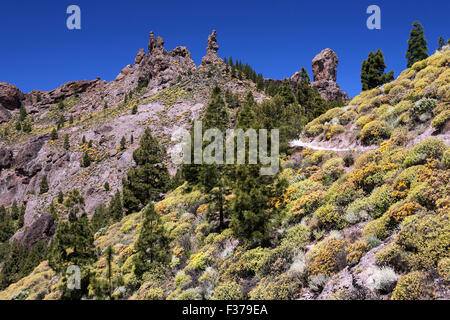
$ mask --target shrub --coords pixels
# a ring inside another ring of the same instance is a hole
[[[324,240],[316,245],[312,250],[310,254],[310,262],[308,266],[309,278],[310,280],[313,276],[320,275],[331,276],[335,273],[339,271],[346,266],[347,246],[347,242],[342,239],[335,239],[333,238]]]
[[[439,261],[437,270],[439,275],[446,281],[450,281],[450,258],[446,257],[448,258],[444,258]]]
[[[437,129],[440,130],[441,130],[450,119],[450,110],[445,110],[440,113],[432,120],[431,125],[432,126]]]
[[[368,207],[370,215],[374,218],[380,217],[384,212],[386,212],[394,200],[392,194],[392,188],[386,184],[373,190],[372,194],[366,199],[369,205]]]
[[[310,238],[311,234],[311,231],[309,227],[301,224],[298,224],[288,229],[281,242],[281,244],[291,244],[297,247],[305,247]]]
[[[330,159],[333,155],[334,153],[329,151],[321,150],[319,150],[312,154],[311,158],[310,160],[313,165],[317,165],[328,159]]]
[[[375,220],[371,221],[364,227],[363,232],[363,236],[366,237],[374,236],[382,240],[388,237],[395,226],[390,217],[386,215],[384,215],[379,218]]]
[[[201,300],[201,296],[200,289],[198,288],[191,288],[184,291],[183,291],[178,295],[177,300]]]
[[[161,288],[152,288],[150,289],[149,289],[146,295],[146,299],[149,300],[164,300],[165,296],[164,290]]]
[[[398,283],[393,292],[391,299],[394,300],[428,300],[435,299],[434,291],[432,286],[427,280],[428,277],[427,274],[419,271],[415,271],[404,276],[400,279]]]
[[[309,137],[314,137],[318,135],[323,132],[324,128],[324,126],[320,124],[316,125],[309,125],[305,127],[305,134]]]
[[[335,158],[328,160],[323,166],[322,171],[323,169],[324,177],[325,181],[329,182],[333,182],[339,178],[345,171],[344,166],[343,168],[344,162],[341,158]]]
[[[239,300],[243,299],[243,295],[241,291],[240,287],[237,283],[233,282],[226,282],[216,287],[212,300]]]
[[[441,161],[443,165],[444,165],[446,169],[450,169],[450,149],[449,149],[445,151],[442,157],[442,160]]]
[[[301,196],[294,204],[291,209],[291,212],[296,216],[301,217],[312,214],[320,206],[323,201],[324,196],[326,192],[319,190],[315,191],[311,191]]]
[[[450,237],[449,239],[450,230],[449,219],[450,213],[444,210],[439,214],[418,214],[409,217],[403,221],[402,228],[395,241],[399,245],[408,253],[407,262],[410,268],[414,270],[425,269],[436,269],[439,260],[443,258],[450,257],[450,253],[448,249],[450,246]]]
[[[371,290],[375,290],[382,294],[386,294],[391,292],[394,289],[397,282],[397,276],[395,272],[392,268],[386,267],[377,268],[371,277],[368,278],[366,284]]]
[[[348,223],[353,224],[366,220],[370,217],[370,214],[369,214],[372,210],[369,203],[368,203],[366,198],[360,198],[362,199],[357,199],[349,205],[346,211],[344,218]]]
[[[376,118],[375,114],[371,114],[373,113],[370,114],[361,116],[362,117],[359,117],[355,124],[355,125],[359,127],[363,127],[368,123],[375,120]]]
[[[340,116],[339,117],[339,122],[343,125],[345,125],[357,118],[358,114],[355,112],[351,110],[344,113]]]
[[[178,272],[175,278],[175,287],[181,289],[183,289],[189,286],[191,282],[191,277],[183,272]]]
[[[397,270],[402,271],[408,271],[409,269],[406,260],[408,254],[397,244],[394,242],[388,245],[384,248],[376,253],[375,257],[377,264],[382,265],[388,265],[393,267]]]
[[[369,251],[370,247],[365,241],[357,241],[357,242],[350,244],[347,249],[348,253],[346,257],[346,258],[348,265],[353,265],[357,264],[363,255],[368,251]]]
[[[323,289],[330,279],[331,278],[322,274],[320,274],[310,278],[308,285],[310,289],[311,290],[315,292],[319,292],[323,290]]]
[[[414,121],[415,121],[419,120],[423,122],[427,120],[430,116],[433,109],[435,108],[436,104],[436,100],[427,98],[423,98],[416,102],[415,102],[413,106],[409,109],[410,119]]]
[[[271,250],[266,254],[261,256],[261,260],[257,264],[256,270],[256,274],[261,277],[267,275],[281,274],[287,270],[291,264],[296,252],[294,244],[289,243],[285,243]]]
[[[325,204],[327,205],[322,206],[315,211],[314,216],[319,221],[320,225],[325,227],[327,228],[331,228],[335,227],[342,228],[344,227],[344,221],[340,214],[336,206],[329,204]]]
[[[365,124],[360,133],[360,136],[363,142],[367,144],[371,144],[377,142],[381,139],[389,138],[390,134],[389,130],[388,129],[388,124],[384,121],[378,121],[376,120]]]
[[[389,210],[387,214],[388,215],[397,222],[401,221],[402,220],[406,217],[414,214],[420,211],[425,209],[417,203],[413,202],[411,202],[403,205],[398,208],[392,209]]]
[[[299,292],[302,284],[300,279],[284,274],[274,277],[269,277],[263,278],[258,284],[258,285],[249,292],[249,298],[252,300],[291,300],[295,298],[295,294]]]
[[[404,161],[403,164],[405,168],[415,165],[424,164],[427,158],[440,159],[441,157],[447,149],[447,147],[444,141],[438,138],[429,138],[424,140],[417,145],[409,152]]]

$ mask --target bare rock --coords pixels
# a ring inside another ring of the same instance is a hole
[[[15,86],[11,84],[3,82],[0,82],[0,107],[3,107],[10,110],[14,110],[20,108],[22,100],[26,99],[25,98],[24,94]]]
[[[328,48],[323,50],[317,55],[316,55],[312,61],[312,67],[314,78],[314,82],[323,80],[330,81],[336,81],[337,77],[337,72],[338,58],[334,51]]]
[[[19,151],[16,157],[16,172],[21,175],[25,176],[30,177],[34,176],[37,172],[41,170],[42,166],[38,161],[35,161],[39,153],[45,142],[49,139],[48,135],[44,135],[42,136],[34,137]]]
[[[313,78],[314,82],[311,83],[312,86],[317,88],[319,92],[323,99],[327,101],[338,101],[347,102],[349,99],[346,93],[342,91],[336,81],[337,77],[337,72],[338,58],[334,51],[328,48],[323,50],[317,55],[316,55],[312,61]],[[295,77],[296,75],[292,76]]]
[[[11,151],[10,150],[0,146],[0,172],[2,169],[9,168],[13,163],[13,155]]]
[[[147,58],[147,56],[144,49],[140,49],[138,52],[134,61],[134,64],[137,65],[139,64]]]
[[[208,38],[207,45],[207,54],[202,59],[202,65],[207,65],[212,64],[223,63],[222,59],[218,56],[217,52],[219,48],[216,37],[217,32],[214,29],[211,34]]]
[[[5,108],[2,106],[0,106],[0,124],[7,122],[11,119],[11,115],[9,111]]]

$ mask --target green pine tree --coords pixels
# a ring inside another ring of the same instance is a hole
[[[123,208],[121,195],[119,190],[117,190],[115,194],[111,200],[108,209],[110,217],[115,221],[119,221],[122,219],[123,215]]]
[[[70,148],[69,136],[70,135],[66,134],[64,136],[64,141],[63,146],[65,150],[69,150]]]
[[[58,138],[58,134],[56,129],[54,127],[53,130],[51,132],[50,136],[51,140],[57,140]]]
[[[164,264],[168,263],[170,257],[169,253],[169,240],[164,229],[163,223],[161,221],[159,214],[155,211],[153,203],[149,203],[143,211],[143,223],[137,240],[135,246],[136,251],[135,268],[135,274],[141,277],[146,271],[151,271],[152,267],[160,264]]]
[[[40,185],[40,192],[38,193],[42,194],[47,193],[49,189],[48,181],[47,180],[47,176],[44,175],[42,178]]]
[[[92,160],[88,152],[86,151],[85,151],[81,160],[81,166],[87,168],[85,167],[89,167],[92,161]]]
[[[370,52],[367,60],[363,60],[361,70],[361,76],[362,90],[369,90],[377,87],[387,82],[394,80],[394,76],[393,71],[387,72],[389,73],[384,73],[386,66],[382,51],[378,49],[376,52]]]
[[[408,49],[406,53],[407,63],[407,67],[409,68],[416,62],[428,58],[427,50],[428,52],[427,46],[427,42],[424,36],[424,31],[422,26],[419,21],[415,21],[412,25],[412,29],[410,33],[410,38],[408,41]]]
[[[440,35],[438,42],[438,49],[443,49],[441,48],[445,46],[445,41],[443,37],[441,36]]]
[[[19,114],[19,121],[21,122],[25,121],[26,117],[27,117],[27,113],[25,108],[22,104],[20,107]]]
[[[150,129],[147,128],[140,140],[138,148],[133,152],[133,156],[136,166],[131,168],[128,172],[126,177],[123,181],[123,195],[124,205],[128,213],[139,210],[140,205],[144,206],[149,202],[159,200],[162,193],[165,193],[168,189],[170,178],[167,168],[164,164],[165,150],[152,135]]]

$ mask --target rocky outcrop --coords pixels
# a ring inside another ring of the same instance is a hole
[[[40,162],[34,160],[38,157],[39,152],[45,143],[49,138],[46,134],[42,136],[34,137],[30,139],[28,143],[23,146],[23,147],[18,153],[16,157],[16,172],[20,175],[28,177],[32,177],[39,171],[43,168]]]
[[[317,55],[316,55],[312,61],[313,78],[314,82],[311,83],[312,86],[317,88],[322,97],[327,101],[340,101],[347,102],[349,99],[346,93],[342,91],[336,81],[337,77],[337,73],[338,57],[331,49],[328,48],[323,50]]]
[[[202,65],[206,65],[213,64],[223,63],[223,60],[218,56],[217,52],[219,48],[216,37],[217,32],[214,29],[211,34],[208,38],[207,45],[207,54],[202,59]]]
[[[3,169],[9,168],[13,163],[13,155],[11,151],[11,150],[8,149],[0,146],[0,171]]]
[[[56,229],[55,220],[49,213],[45,212],[32,221],[30,225],[25,224],[25,227],[19,231],[12,237],[10,241],[16,240],[23,245],[29,248],[33,247],[39,240],[49,241],[54,234]],[[24,220],[27,222],[27,219]]]
[[[15,86],[11,84],[3,82],[0,82],[0,106],[9,110],[14,110],[20,108],[22,102],[25,98],[25,95]]]
[[[11,115],[9,111],[5,108],[1,106],[0,107],[0,124],[7,122],[11,119]]]

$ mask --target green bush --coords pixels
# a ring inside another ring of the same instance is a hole
[[[410,119],[415,121],[419,120],[423,122],[427,120],[428,120],[431,115],[431,113],[436,106],[436,100],[427,98],[422,98],[422,99],[414,103],[414,104],[409,110]]]
[[[216,287],[212,300],[239,300],[243,299],[243,295],[240,288],[239,284],[235,282],[226,282]]]
[[[375,143],[383,139],[389,138],[390,134],[390,132],[388,128],[388,124],[384,121],[379,121],[375,120],[365,124],[360,133],[360,136],[362,140],[365,144],[370,144]]]
[[[291,244],[297,247],[305,247],[310,238],[311,234],[311,231],[309,227],[301,224],[298,224],[288,229],[281,242],[281,244]]]
[[[435,128],[439,130],[441,130],[450,119],[450,110],[445,110],[440,113],[432,120],[431,125]]]
[[[404,276],[400,279],[395,288],[392,295],[391,300],[430,300],[435,299],[435,295],[432,284],[428,280],[427,274],[419,271],[415,271]]]
[[[403,166],[406,168],[412,166],[426,163],[426,159],[432,158],[435,159],[440,159],[444,153],[448,149],[444,141],[438,138],[429,138],[424,140],[414,147],[408,154],[403,162]]]
[[[442,157],[442,160],[441,161],[443,165],[444,165],[446,169],[450,169],[450,149],[449,149],[445,151]]]
[[[317,219],[318,219],[320,225],[328,229],[331,229],[336,227],[340,229],[344,227],[345,222],[343,219],[336,206],[329,204],[327,204],[317,209],[313,216]]]

